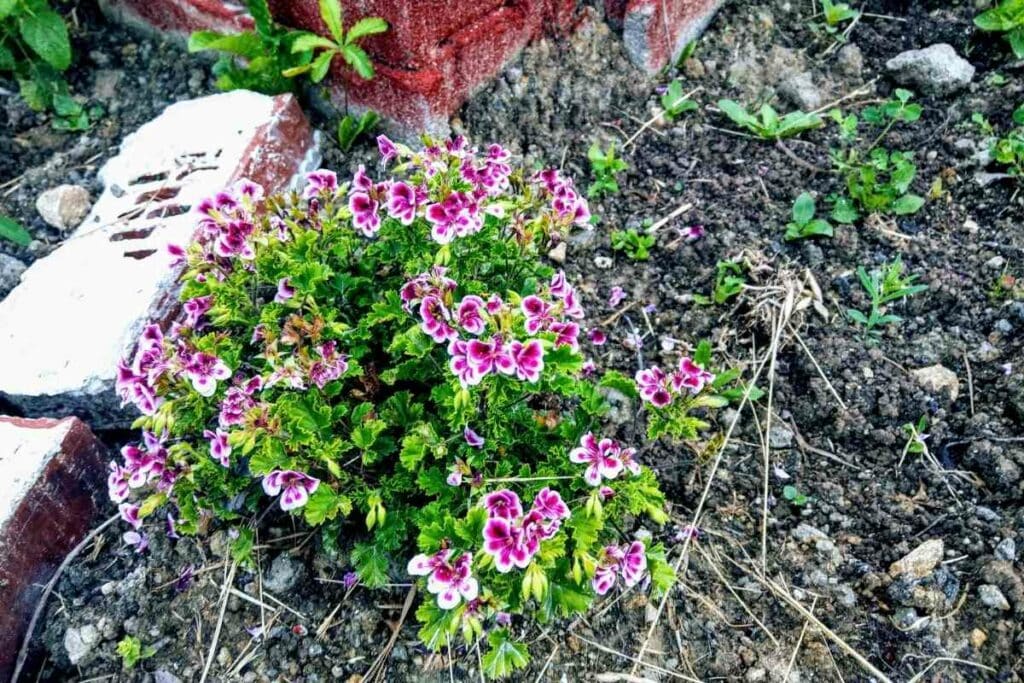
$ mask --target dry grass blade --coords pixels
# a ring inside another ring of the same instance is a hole
[[[642,660],[598,643],[590,640],[578,634],[574,634],[574,637],[587,644],[606,653],[634,662],[635,667],[642,666],[658,673],[680,680],[691,681],[695,683],[701,683],[699,679],[696,679]],[[635,677],[636,674],[635,669],[630,675]]]
[[[232,562],[226,571],[226,576],[221,590],[219,614],[213,635],[201,678],[199,683],[205,683],[209,675],[216,652],[227,606],[228,600],[238,565],[238,562]]]
[[[809,622],[805,621],[802,628],[796,644],[787,665],[785,673],[782,679],[784,681],[788,681],[790,674],[794,665],[805,636]],[[809,611],[813,614],[818,598],[814,597],[811,607]]]
[[[924,669],[909,679],[908,683],[916,683],[922,679],[926,673],[936,665],[944,662],[968,666],[980,669],[990,673],[998,673],[996,669],[974,662],[957,658],[949,657],[937,657],[932,660]]]
[[[379,654],[363,676],[363,681],[371,681],[378,678],[382,678],[385,664],[396,642],[413,603],[416,593],[416,587],[414,584],[409,590],[403,605],[399,620],[394,628],[391,636],[383,649]]]

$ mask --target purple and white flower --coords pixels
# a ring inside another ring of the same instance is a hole
[[[315,492],[320,484],[319,480],[304,473],[288,470],[275,470],[264,477],[262,483],[264,491],[268,496],[275,497],[280,495],[280,506],[282,510],[287,511],[303,507],[309,501],[309,496]]]

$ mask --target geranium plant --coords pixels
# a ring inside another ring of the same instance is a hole
[[[183,273],[182,315],[167,331],[151,324],[119,371],[118,392],[141,411],[142,442],[125,447],[121,461],[111,463],[110,494],[133,529],[125,536],[145,548],[147,531],[169,524],[178,534],[202,533],[213,519],[241,526],[233,557],[247,564],[253,543],[249,526],[269,512],[291,515],[320,530],[321,551],[334,557],[345,538],[360,582],[370,588],[415,576],[427,592],[417,612],[422,641],[433,650],[485,640],[484,673],[496,677],[526,664],[529,653],[516,639],[516,614],[543,621],[586,611],[595,597],[623,587],[666,591],[673,577],[662,547],[626,531],[641,522],[664,523],[664,499],[653,472],[638,461],[635,445],[619,442],[602,425],[609,389],[639,397],[633,380],[612,371],[596,378],[580,352],[582,301],[573,284],[538,259],[552,241],[589,224],[589,208],[570,180],[553,169],[529,174],[512,169],[509,152],[496,144],[478,152],[459,137],[414,151],[380,136],[378,142],[390,179],[377,180],[362,168],[343,186],[330,171],[313,172],[301,194],[265,196],[261,187],[244,181],[198,206],[199,227],[193,244],[170,249]],[[686,412],[711,405],[712,374],[687,359],[679,378],[642,377],[644,397],[656,403],[666,425],[688,424]],[[668,403],[651,381],[680,398]]]

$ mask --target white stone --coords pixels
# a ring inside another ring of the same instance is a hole
[[[942,559],[944,555],[944,543],[942,539],[932,539],[923,543],[898,561],[892,563],[889,568],[889,574],[894,578],[904,574],[908,574],[918,578],[922,578],[929,575]]]
[[[73,409],[88,414],[96,427],[125,425],[132,414],[121,410],[112,390],[118,361],[131,351],[141,330],[149,321],[167,318],[176,303],[177,272],[169,269],[168,243],[187,244],[195,229],[195,218],[190,211],[199,201],[237,180],[236,175],[248,158],[276,161],[275,150],[249,147],[279,121],[274,98],[244,90],[175,103],[122,142],[120,153],[99,171],[106,188],[81,226],[52,254],[35,262],[23,275],[21,284],[0,304],[0,394],[29,413],[67,414]],[[313,144],[304,163],[306,171],[319,160]]]
[[[72,665],[76,665],[87,657],[101,640],[101,635],[98,629],[90,624],[79,628],[71,627],[66,630],[63,643],[69,659]]]
[[[89,193],[85,188],[78,185],[63,184],[45,191],[37,198],[36,209],[45,222],[51,226],[63,231],[72,229],[80,225],[89,212],[91,205],[91,199]]]
[[[922,388],[932,393],[947,392],[951,401],[956,401],[959,395],[959,380],[955,372],[939,364],[912,370],[911,374]]]

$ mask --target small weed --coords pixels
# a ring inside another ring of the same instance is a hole
[[[661,98],[661,105],[664,111],[664,117],[673,122],[684,113],[698,109],[698,104],[694,100],[690,99],[684,94],[681,82],[678,80],[673,80],[668,86],[666,91]]]
[[[611,236],[611,246],[613,250],[625,252],[630,259],[638,261],[645,261],[649,259],[649,251],[655,244],[656,238],[652,235],[631,228],[625,231],[612,231]]]
[[[768,104],[763,104],[756,116],[750,113],[741,105],[733,100],[723,99],[718,102],[719,109],[737,125],[747,130],[756,136],[768,140],[778,140],[798,135],[802,132],[822,126],[824,122],[819,115],[800,111],[792,112],[780,117],[776,110]]]
[[[835,168],[844,178],[848,196],[832,196],[834,206],[830,217],[838,223],[852,224],[862,216],[873,213],[899,215],[915,214],[924,205],[925,199],[908,191],[918,171],[910,152],[890,151],[883,148],[875,148],[862,160],[857,150],[833,151],[832,157]]]
[[[860,12],[852,8],[849,4],[827,0],[821,0],[821,16],[824,21],[823,27],[826,32],[830,34],[835,34],[839,32],[842,25],[846,22],[857,18],[860,14]]]
[[[1003,34],[1004,38],[1008,43],[1017,59],[1024,59],[1024,0],[1002,0],[997,6],[981,13],[975,17],[974,22],[975,26],[983,31]]]
[[[346,30],[343,23],[343,11],[339,0],[319,0],[320,15],[331,34],[330,38],[307,32],[298,36],[293,43],[291,49],[292,53],[300,53],[320,51],[311,62],[294,67],[285,71],[284,75],[288,77],[309,73],[311,81],[318,84],[325,77],[334,58],[339,57],[365,81],[374,78],[374,67],[369,56],[359,43],[367,37],[387,32],[388,23],[380,17],[367,17],[359,20]]]
[[[617,193],[620,189],[615,176],[629,168],[625,161],[616,156],[614,143],[610,145],[606,151],[602,151],[600,147],[595,143],[588,149],[588,155],[594,180],[588,188],[588,197],[597,197]]]
[[[901,317],[886,312],[890,303],[906,298],[927,289],[926,285],[915,284],[918,275],[904,275],[905,267],[899,255],[893,261],[882,266],[881,270],[873,271],[869,274],[863,266],[857,268],[857,273],[861,284],[871,300],[871,308],[867,315],[854,309],[848,309],[847,314],[850,319],[865,327],[865,332],[870,335],[879,335],[878,327],[902,321]]]
[[[812,499],[801,492],[793,485],[786,485],[783,489],[783,497],[793,505],[797,507],[803,507]]]
[[[0,215],[0,239],[6,240],[23,247],[27,246],[31,241],[31,234],[18,222],[8,216]]]
[[[680,68],[684,65],[686,61],[693,57],[696,53],[699,43],[699,39],[694,39],[687,43],[684,47],[679,57],[676,61],[676,67]]]
[[[144,647],[138,638],[131,636],[125,636],[118,644],[116,648],[117,653],[122,659],[124,668],[130,670],[134,668],[140,661],[151,657],[156,653],[155,649],[149,646]]]
[[[988,119],[980,112],[973,112],[970,120],[976,125],[979,131],[986,136],[995,136],[995,131],[994,127]]]
[[[992,135],[996,137],[991,146],[991,153],[994,161],[1005,168],[1008,174],[1019,179],[1024,177],[1024,103],[1013,112],[1012,119],[1017,126],[1002,136],[998,136],[990,125],[989,128]]]
[[[18,83],[21,95],[30,108],[37,111],[56,110],[57,102],[71,99],[62,73],[70,67],[72,60],[71,44],[65,21],[46,0],[0,0],[0,74],[7,74]]]
[[[916,423],[907,423],[902,425],[902,429],[907,439],[907,441],[903,451],[904,455],[908,454],[924,454],[927,450],[927,446],[924,441],[929,437],[926,431],[928,424],[927,416],[922,415]]]
[[[803,192],[795,201],[792,210],[792,221],[786,225],[785,240],[791,240],[802,239],[815,236],[833,237],[833,226],[826,220],[819,218],[815,218],[816,209],[814,197],[809,193]]]
[[[380,122],[380,116],[375,112],[368,110],[358,118],[351,114],[347,114],[339,122],[337,132],[337,138],[340,148],[344,151],[349,151],[355,142],[360,136],[370,133]]]
[[[746,282],[744,275],[744,268],[742,264],[735,261],[725,260],[717,262],[715,283],[710,297],[698,294],[694,294],[694,301],[701,305],[723,304],[740,293],[743,289]]]

